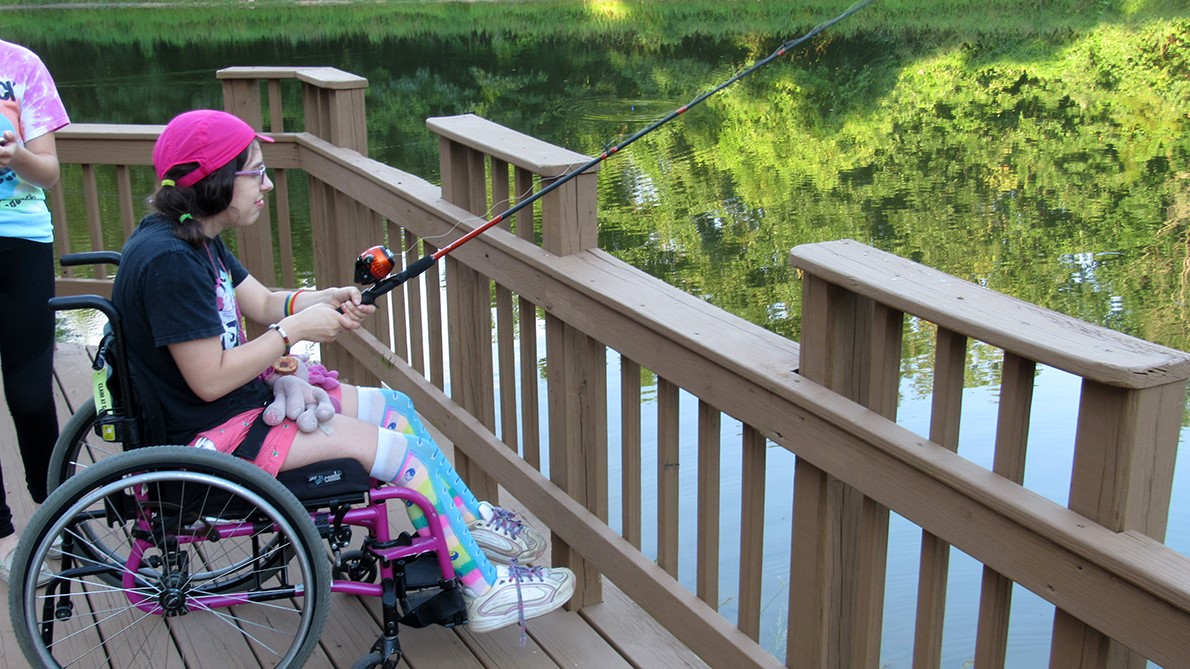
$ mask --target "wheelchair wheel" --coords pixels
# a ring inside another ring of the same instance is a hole
[[[54,491],[32,519],[14,558],[9,597],[10,614],[16,638],[31,667],[183,666],[204,664],[213,643],[236,654],[250,653],[263,667],[300,667],[316,647],[330,607],[330,566],[320,538],[306,510],[286,488],[259,468],[228,455],[181,446],[147,447],[108,458],[73,475]],[[59,575],[41,592],[36,587],[38,568],[47,557],[55,539],[62,536],[65,546],[83,546],[92,540],[79,527],[107,527],[106,542],[127,541],[117,560],[104,550],[64,550]]]

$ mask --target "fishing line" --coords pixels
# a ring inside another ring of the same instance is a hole
[[[719,84],[661,118],[632,134],[591,160],[554,180],[550,184],[452,242],[421,258],[398,273],[385,276],[392,267],[390,254],[388,262],[372,262],[377,259],[374,253],[379,247],[369,250],[357,260],[356,279],[362,283],[376,282],[363,293],[363,303],[372,304],[378,297],[428,270],[439,259],[553,191],[611,157],[637,140],[682,115],[708,98],[761,68],[830,27],[872,4],[876,0],[859,0],[843,13],[819,24],[803,35],[784,43],[768,56],[755,62]],[[376,269],[382,269],[385,274],[375,275]]]

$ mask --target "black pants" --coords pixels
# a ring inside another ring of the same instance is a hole
[[[13,421],[26,475],[26,485],[34,501],[40,503],[46,499],[48,466],[58,434],[57,414],[53,392],[53,355],[55,343],[55,318],[47,303],[54,295],[54,259],[52,243],[39,243],[9,238],[0,238],[0,348],[0,368],[2,372],[4,392]],[[14,533],[11,511],[4,496],[4,487],[0,483],[0,538]]]

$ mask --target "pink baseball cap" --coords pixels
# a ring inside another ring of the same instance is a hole
[[[158,178],[162,179],[169,170],[179,165],[197,162],[198,168],[176,180],[176,186],[180,188],[191,186],[231,161],[250,145],[253,139],[272,143],[273,139],[257,132],[241,119],[229,113],[215,110],[196,110],[180,114],[170,121],[154,145],[153,162]]]

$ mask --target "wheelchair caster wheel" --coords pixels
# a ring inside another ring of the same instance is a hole
[[[396,669],[402,658],[402,654],[398,652],[386,659],[380,651],[375,651],[362,658],[353,665],[352,669]]]
[[[352,550],[343,554],[340,560],[340,565],[331,567],[335,579],[344,579],[357,582],[375,582],[378,574],[376,558],[358,550]]]

